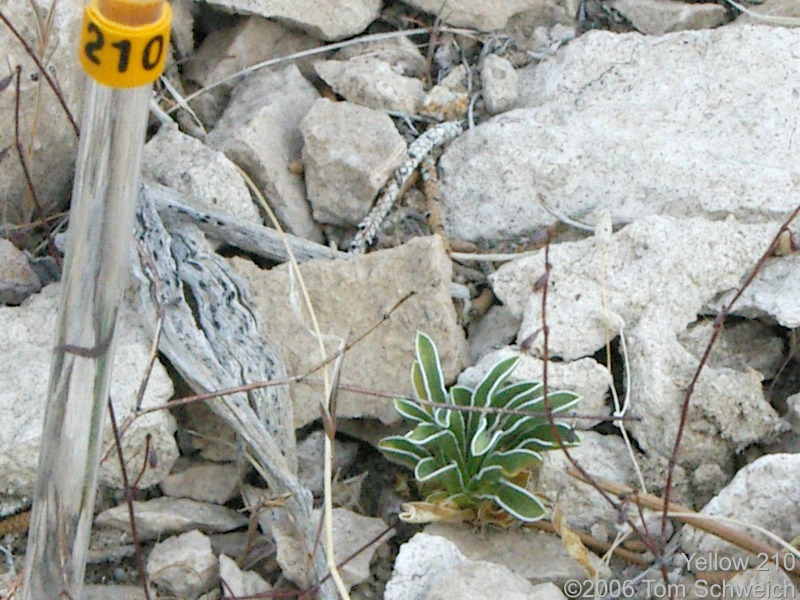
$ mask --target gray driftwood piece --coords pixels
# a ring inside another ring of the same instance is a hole
[[[192,224],[168,218],[162,221],[147,190],[143,188],[138,201],[135,234],[141,261],[134,261],[134,273],[142,282],[140,295],[143,307],[152,317],[148,322],[155,323],[158,312],[163,309],[164,317],[159,348],[192,388],[198,392],[226,389],[247,383],[285,376],[280,358],[258,332],[258,322],[251,307],[246,287],[221,258],[209,250],[201,231]],[[287,495],[286,506],[291,520],[296,524],[310,554],[316,540],[316,527],[311,512],[313,495],[297,481],[294,467],[294,438],[290,400],[284,386],[263,388],[259,393],[230,394],[207,401],[208,406],[241,437],[257,460],[273,495]],[[318,582],[328,573],[324,553],[319,543],[311,566]],[[337,598],[332,583],[328,581],[320,587],[320,597],[326,600]],[[195,299],[196,314],[186,301],[184,286],[188,287]]]
[[[261,257],[278,262],[287,262],[289,258],[283,241],[279,233],[274,229],[254,224],[245,223],[219,213],[201,210],[187,206],[183,197],[180,193],[161,185],[149,182],[144,185],[145,192],[152,201],[160,214],[174,222],[178,220],[193,223],[209,236]],[[348,253],[334,250],[326,246],[286,233],[286,239],[298,262],[321,258],[351,258]]]

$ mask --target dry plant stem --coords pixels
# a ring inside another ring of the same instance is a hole
[[[75,133],[77,138],[80,134],[80,130],[73,116],[59,87],[49,74],[37,55],[5,15],[0,10],[0,18],[3,22],[17,39],[34,62],[42,75],[56,96]]]
[[[150,600],[150,596],[148,587],[143,555],[141,550],[135,517],[135,511],[133,502],[132,489],[129,483],[126,465],[122,451],[120,432],[118,428],[112,401],[109,396],[108,403],[108,410],[116,447],[118,459],[124,487],[124,494],[129,514],[129,522],[131,529],[132,538],[136,556],[137,568],[142,582],[145,598]]]
[[[48,250],[55,261],[59,271],[62,271],[62,262],[55,246],[52,236],[52,231],[48,222],[46,216],[35,189],[27,163],[24,150],[20,138],[20,125],[19,121],[20,109],[20,94],[21,66],[17,66],[16,71],[15,121],[14,126],[15,146],[22,170],[29,190],[40,219],[40,223],[45,231],[47,240]]]
[[[618,547],[613,549],[613,555],[623,559],[629,563],[644,567],[649,567],[650,563],[638,553],[622,548]],[[576,531],[575,533],[584,545],[595,550],[606,552],[612,549],[612,544],[597,539],[592,536],[585,533]],[[538,521],[531,523],[525,525],[527,527],[551,533],[558,533],[556,528],[550,521]]]
[[[674,471],[676,465],[684,430],[687,422],[689,404],[696,384],[703,369],[707,362],[713,347],[722,330],[725,321],[730,310],[750,285],[772,255],[784,232],[789,230],[789,226],[800,212],[800,205],[798,205],[781,226],[771,242],[745,280],[728,304],[723,307],[714,322],[712,335],[709,341],[686,391],[680,413],[680,417],[673,450],[668,465],[664,496],[664,502],[661,523],[661,530],[662,546],[666,543],[665,536],[667,525],[667,515]]]
[[[166,307],[163,332],[160,345],[161,349],[192,386],[199,391],[234,387],[237,376],[220,362],[223,358],[216,355],[216,342],[206,338],[204,333],[210,325],[207,321],[202,329],[198,325],[197,318],[183,299],[183,284],[178,276],[179,269],[171,253],[172,240],[145,193],[140,196],[137,229],[137,237],[148,250],[158,267],[157,272],[150,272],[145,262],[141,265],[147,285],[143,286],[146,306],[151,305]],[[311,494],[299,484],[276,440],[253,409],[247,395],[241,393],[223,396],[218,402],[208,402],[209,407],[240,435],[258,459],[272,492],[277,495],[287,495],[287,508],[301,534],[308,549],[314,543],[314,529],[311,520]],[[320,580],[328,572],[323,557],[318,554],[312,557],[314,572]],[[330,585],[322,585],[320,595],[326,600],[335,599],[335,590]],[[162,297],[153,300],[154,287],[152,281],[160,280]],[[227,318],[238,318],[242,315],[240,307],[230,307],[235,309]],[[223,309],[232,303],[227,301],[217,306],[205,306],[213,310]],[[208,259],[221,269],[225,266],[209,255]],[[193,294],[203,293],[199,288],[193,287]],[[205,285],[219,285],[209,280]]]
[[[768,544],[755,539],[751,536],[729,527],[710,517],[705,517],[689,508],[674,502],[669,503],[655,495],[641,493],[625,485],[595,477],[590,481],[585,475],[574,469],[568,469],[568,474],[587,483],[598,486],[607,492],[619,497],[624,497],[642,507],[654,510],[666,510],[669,516],[691,526],[716,536],[742,549],[755,554],[764,554],[771,557],[777,555],[782,565],[794,565],[792,569],[783,569],[795,575],[800,575],[800,564],[783,558],[790,553],[781,548],[777,549]]]
[[[541,290],[542,294],[541,313],[543,340],[543,371],[542,384],[543,402],[548,422],[556,442],[573,468],[579,472],[601,495],[611,506],[618,510],[620,505],[604,490],[595,483],[592,477],[573,457],[563,441],[556,425],[548,395],[549,331],[547,323],[547,296],[549,285],[549,280],[552,266],[549,260],[550,242],[549,236],[545,244],[545,272],[540,281],[542,281]],[[644,542],[657,559],[662,556],[661,550],[648,536],[641,536]],[[665,565],[659,565],[664,582],[668,582],[668,575]],[[639,532],[638,528],[628,516],[625,521],[633,530]],[[538,280],[534,286],[534,292],[539,284]]]
[[[325,547],[325,558],[335,587],[342,599],[347,600],[351,599],[348,590],[336,567],[333,529],[332,482],[331,478],[333,457],[332,459],[333,448],[329,436],[324,437],[324,471],[323,504],[326,542]],[[301,271],[294,254],[286,241],[285,233],[277,217],[258,187],[244,170],[236,167],[281,236],[287,251],[292,271],[298,283],[320,349],[320,359],[324,362],[327,358],[323,335]],[[326,411],[330,412],[331,401],[333,393],[330,382],[327,366],[322,369],[324,384],[322,404]],[[310,531],[305,531],[307,544],[311,542]],[[317,546],[315,541],[312,546]]]

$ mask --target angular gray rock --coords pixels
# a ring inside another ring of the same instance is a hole
[[[725,6],[719,4],[707,3],[690,4],[668,0],[612,0],[606,5],[619,12],[640,33],[651,35],[662,35],[666,33],[686,30],[709,29],[723,25],[727,20],[727,11]]]
[[[515,339],[521,322],[520,316],[514,314],[501,304],[492,307],[480,320],[471,322],[468,331],[468,340],[470,347],[470,359],[473,364],[485,355],[508,345]]]
[[[610,505],[595,488],[567,474],[570,464],[562,451],[543,452],[543,461],[534,487],[547,497],[556,499],[570,527],[575,530],[590,531],[600,539],[613,540],[617,532],[619,511]],[[614,435],[603,435],[590,431],[580,433],[581,445],[570,449],[570,455],[592,476],[638,488],[632,461],[621,437]],[[635,459],[639,460],[639,453],[634,450]],[[632,515],[634,522],[638,521],[637,515]]]
[[[556,535],[529,529],[515,529],[503,530],[488,528],[482,533],[478,534],[463,526],[439,523],[426,526],[424,532],[433,536],[440,536],[454,543],[460,552],[469,559],[476,561],[487,561],[504,566],[534,584],[550,582],[560,585],[571,579],[583,580],[587,576],[583,566],[570,557],[564,548],[562,540]],[[590,562],[596,569],[601,579],[607,578],[611,572],[609,568],[601,562],[600,558],[589,551]]]
[[[167,535],[185,532],[197,529],[209,532],[226,532],[247,525],[247,518],[236,511],[222,506],[183,498],[179,499],[166,497],[134,502],[137,531],[140,540],[144,541],[163,537]],[[117,528],[130,535],[130,523],[127,503],[124,503],[100,513],[95,520],[97,525]]]
[[[517,13],[545,6],[558,4],[557,0],[503,0],[495,2],[487,2],[480,0],[451,0],[445,4],[438,0],[404,0],[408,4],[432,14],[440,16],[445,22],[455,26],[473,28],[483,31],[491,31],[504,27],[511,16]]]
[[[364,31],[371,22],[377,18],[382,4],[381,0],[341,0],[334,3],[323,3],[307,0],[208,0],[209,5],[230,12],[246,15],[253,14],[268,18],[272,18],[293,28],[298,28],[317,38],[328,41],[333,41],[353,36]]]
[[[42,288],[42,283],[30,265],[26,255],[22,252],[9,240],[0,238],[0,305],[17,305],[32,294],[37,292]]]
[[[190,82],[200,88],[216,83],[250,66],[318,46],[318,41],[304,34],[290,30],[273,21],[254,15],[234,25],[212,31],[203,41],[195,53],[186,61],[183,75]],[[243,78],[239,76],[204,93],[191,102],[191,106],[207,126],[214,124],[226,106],[233,88]],[[304,75],[313,75],[310,59],[301,59],[293,62]],[[271,69],[282,69],[290,63],[284,63]]]
[[[677,415],[698,360],[679,343],[677,337],[720,292],[736,288],[768,244],[775,227],[764,225],[743,225],[732,219],[712,223],[701,219],[682,220],[652,216],[641,219],[610,237],[601,236],[552,246],[550,257],[552,268],[548,298],[548,318],[550,354],[568,360],[594,353],[623,330],[626,336],[630,375],[631,414],[644,419],[629,428],[644,449],[666,457],[672,452],[677,424]],[[785,427],[764,397],[758,372],[706,367],[695,391],[680,457],[681,464],[693,468],[707,461],[725,465],[730,452],[759,441],[768,441]],[[529,339],[532,353],[541,353],[541,295],[532,293],[529,285],[544,273],[541,252],[501,267],[491,279],[496,293],[510,310],[523,313],[523,323],[517,340]]]
[[[481,71],[481,77],[483,85],[483,99],[489,114],[494,115],[510,110],[516,103],[518,95],[518,75],[512,63],[508,59],[492,54],[485,58]]]
[[[39,201],[48,215],[68,204],[77,143],[77,136],[61,106],[21,44],[4,24],[0,29],[0,54],[3,58],[2,78],[12,73],[17,65],[23,66],[20,84],[20,142],[34,153],[29,165]],[[83,11],[83,3],[34,0],[30,2],[3,2],[3,13],[31,47],[39,48],[44,24],[36,25],[39,18],[51,19],[47,27],[46,46],[41,53],[46,59],[50,74],[60,87],[69,109],[76,120],[80,120],[84,74],[76,65],[76,33],[79,29]],[[0,223],[26,224],[39,218],[29,197],[24,175],[14,149],[15,83],[13,79],[3,92],[0,102],[0,120],[5,126],[0,129],[0,149],[9,148],[7,156],[0,163],[0,197],[3,203],[3,214]]]
[[[380,326],[348,352],[342,366],[341,383],[372,391],[412,393],[409,374],[414,357],[414,342],[417,330],[425,331],[437,343],[445,377],[449,383],[454,380],[465,360],[466,346],[462,329],[458,324],[450,295],[451,263],[438,236],[415,239],[398,248],[375,252],[345,261],[310,260],[300,266],[323,334],[336,336],[344,340],[374,327],[396,303],[412,293]],[[286,265],[265,271],[242,259],[233,259],[232,263],[238,274],[245,278],[253,293],[255,303],[264,318],[275,347],[282,349],[288,375],[303,374],[320,362],[319,345],[307,322],[291,306],[303,307],[302,300]],[[340,389],[338,396],[338,417],[370,416],[390,425],[401,420],[389,400]],[[319,418],[320,385],[302,382],[290,385],[294,401],[295,426],[300,427]],[[333,342],[326,347],[329,354],[337,350]]]
[[[315,219],[319,222],[345,226],[356,225],[369,213],[376,195],[403,160],[407,145],[387,115],[378,111],[347,102],[332,102],[324,98],[315,102],[300,125],[304,143],[303,150],[306,184]]]
[[[796,206],[795,183],[800,177],[800,150],[793,142],[785,119],[794,119],[784,100],[793,93],[786,76],[774,68],[773,56],[798,43],[800,30],[746,26],[670,34],[659,38],[591,31],[564,47],[553,57],[520,72],[521,109],[505,113],[473,129],[453,142],[442,157],[443,217],[451,238],[473,240],[524,236],[556,220],[538,201],[542,197],[556,210],[593,226],[602,210],[609,210],[615,224],[626,223],[648,214],[719,219],[731,214],[749,222],[781,221]],[[791,73],[800,68],[799,56],[781,64]],[[686,73],[685,64],[697,65],[697,76]],[[654,72],[661,73],[657,86],[651,77]],[[753,110],[762,117],[753,122]]]
[[[741,522],[761,527],[785,539],[792,539],[800,529],[800,505],[796,501],[795,492],[800,484],[800,454],[774,454],[764,456],[742,468],[728,485],[699,512],[703,515],[733,518]],[[686,526],[682,532],[682,549],[687,553],[705,557],[719,557],[723,556],[745,558],[749,560],[752,567],[761,563],[751,555],[712,535]],[[771,542],[760,533],[750,528],[747,533],[760,540]]]
[[[166,125],[144,146],[142,160],[142,175],[182,193],[195,209],[220,212],[248,223],[263,224],[263,220],[244,181],[233,163],[221,152],[210,148],[198,140],[180,132],[176,126]]]
[[[298,473],[298,479],[303,486],[317,496],[322,493],[324,484],[324,432],[316,429],[297,445]],[[345,471],[351,466],[356,457],[359,447],[357,443],[342,440],[334,439],[332,472]]]
[[[733,308],[733,314],[749,318],[761,318],[769,322],[775,322],[789,329],[800,327],[800,254],[771,258]],[[728,303],[732,298],[732,293],[722,296],[721,303]]]
[[[36,477],[37,463],[41,440],[50,364],[60,297],[60,284],[51,284],[18,307],[0,307],[0,352],[5,358],[0,365],[0,447],[0,471],[3,475],[0,485],[0,497],[31,496]],[[149,359],[151,344],[138,322],[138,317],[125,302],[120,313],[111,388],[117,418],[121,422],[130,415],[136,403],[136,396]],[[147,460],[145,453],[147,436],[151,436],[149,448],[158,458],[157,466],[146,468],[139,487],[146,488],[156,484],[167,476],[178,455],[174,437],[176,423],[168,411],[157,411],[140,417],[133,422],[122,437],[128,472],[138,474]],[[143,408],[165,404],[173,394],[172,383],[163,366],[156,360],[142,404]],[[101,464],[99,477],[102,484],[117,487],[123,486],[115,453],[103,451],[110,456]],[[113,439],[110,423],[105,423],[103,449],[112,449]]]
[[[219,575],[220,579],[223,583],[223,590],[226,595],[231,595],[234,597],[241,597],[254,595],[272,591],[272,587],[257,573],[253,571],[241,571],[235,561],[224,554],[219,554]]]
[[[496,600],[501,593],[503,600],[529,600],[533,598],[538,598],[536,587],[523,578],[504,566],[485,561],[465,561],[444,571],[440,577],[436,578],[425,596],[425,600],[450,600],[454,598],[468,598],[472,600]]]
[[[159,590],[186,600],[194,600],[204,592],[209,590],[216,581],[218,572],[218,559],[212,552],[209,538],[198,531],[192,531],[182,535],[168,538],[154,546],[147,560],[146,571],[151,581]]]
[[[187,498],[198,501],[219,504],[224,504],[237,495],[243,475],[241,466],[231,463],[193,462],[180,471],[172,473],[160,483],[160,488],[165,495],[176,498]]]
[[[371,56],[358,56],[346,61],[331,60],[315,62],[315,68],[320,77],[339,95],[343,97],[349,102],[378,110],[389,110],[413,114],[417,112],[425,96],[422,81],[396,72],[389,63]]]
[[[435,580],[448,570],[466,562],[467,559],[454,543],[440,536],[417,532],[409,541],[402,545],[395,562],[392,576],[386,587],[384,600],[426,600]]]
[[[346,558],[354,553],[388,528],[382,519],[360,515],[344,508],[334,508],[333,513],[333,531],[335,552],[338,559]],[[308,551],[287,526],[287,521],[284,519],[276,521],[273,531],[278,548],[277,560],[283,571],[283,575],[301,587],[313,586],[313,582],[307,576]],[[351,560],[338,568],[345,585],[349,588],[368,579],[370,575],[370,561],[379,544],[386,542],[394,536],[394,531],[390,530],[378,542],[371,545]],[[313,518],[317,521],[322,519],[322,509],[313,510]]]
[[[311,210],[306,199],[302,177],[290,171],[289,165],[301,158],[302,139],[298,128],[301,121],[319,96],[316,90],[301,74],[295,65],[291,65],[275,72],[265,71],[254,73],[237,86],[225,111],[209,137],[212,145],[220,150],[247,173],[264,194],[278,218],[289,232],[316,241],[322,241],[321,231],[311,217]]]

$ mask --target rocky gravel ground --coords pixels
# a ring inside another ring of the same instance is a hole
[[[797,591],[793,555],[773,556],[759,546],[748,552],[721,536],[670,518],[662,535],[660,512],[652,504],[640,512],[632,498],[663,494],[680,425],[682,437],[672,476],[671,500],[768,544],[764,529],[789,542],[800,539],[800,359],[800,255],[789,217],[800,202],[800,147],[797,142],[800,4],[791,0],[696,2],[673,0],[320,0],[174,0],[172,56],[163,80],[156,85],[142,167],[144,191],[173,236],[190,235],[237,288],[262,330],[254,339],[293,380],[285,388],[292,405],[274,419],[287,425],[284,452],[314,499],[313,519],[322,518],[324,439],[318,327],[329,355],[347,345],[338,380],[332,488],[334,550],[352,599],[431,600],[447,598],[556,599],[617,591],[627,597],[659,597],[666,573],[677,597],[748,597],[735,585]],[[145,277],[133,251],[133,271],[121,314],[111,393],[118,419],[130,418],[121,443],[129,473],[139,474],[134,492],[138,537],[151,597],[187,599],[297,597],[315,583],[306,548],[235,431],[203,402],[137,414],[200,391],[167,332],[142,398],[136,399],[151,353],[156,319]],[[0,592],[0,598],[16,597],[26,544],[25,518],[34,486],[60,288],[57,249],[50,249],[15,151],[15,120],[56,248],[63,248],[76,145],[74,128],[17,38],[3,25],[0,35],[0,176]],[[545,524],[535,527],[401,522],[402,504],[420,498],[412,472],[388,462],[375,446],[382,437],[408,430],[390,398],[414,392],[409,376],[418,330],[435,340],[447,384],[473,385],[501,358],[520,357],[512,380],[541,379],[546,366],[550,386],[575,391],[584,399],[571,419],[583,442],[569,453],[594,479],[626,487],[614,506],[578,478],[562,451],[549,452],[528,483],[549,509]],[[87,573],[87,598],[123,600],[145,598],[111,433],[108,426]],[[83,80],[73,58],[79,3],[18,0],[0,9],[54,74],[70,112],[80,115]],[[188,294],[183,304],[202,314],[202,298]],[[287,235],[280,240],[262,198]],[[312,327],[300,282],[316,314]],[[547,271],[547,307],[542,311],[543,276]],[[297,253],[297,269],[287,260],[287,245]],[[631,535],[626,519],[644,527]]]

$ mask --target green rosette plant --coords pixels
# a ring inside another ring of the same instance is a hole
[[[536,381],[507,382],[520,357],[514,357],[500,361],[492,367],[474,389],[457,385],[446,390],[437,349],[430,337],[419,331],[416,341],[416,359],[412,366],[411,377],[417,400],[395,399],[396,411],[415,425],[406,435],[385,437],[378,445],[388,459],[412,469],[428,507],[444,508],[457,519],[472,519],[510,525],[514,520],[532,522],[544,517],[545,507],[527,487],[531,470],[542,463],[541,452],[558,448],[557,439],[545,413],[543,385]],[[573,391],[548,391],[549,406],[554,415],[568,411],[581,400]],[[556,420],[555,427],[564,446],[576,445],[580,441],[570,424]],[[459,410],[473,407],[490,409],[485,411]],[[429,509],[425,512],[440,515],[444,512]]]

